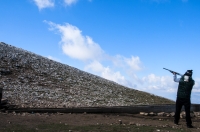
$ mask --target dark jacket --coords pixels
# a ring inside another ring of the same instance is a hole
[[[184,81],[184,76],[182,76],[179,81],[179,84],[177,93],[177,97],[180,98],[190,98],[192,89],[194,84],[195,84],[195,81],[191,78],[193,77],[189,77],[189,78],[188,82]]]

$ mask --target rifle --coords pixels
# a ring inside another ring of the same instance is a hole
[[[176,72],[165,68],[162,68],[169,71],[172,73],[174,73],[178,75],[182,76],[182,74]]]

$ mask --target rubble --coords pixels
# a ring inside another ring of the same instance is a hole
[[[3,88],[3,98],[7,99],[11,105],[15,105],[20,108],[60,108],[83,107],[89,107],[112,106],[124,106],[139,105],[162,104],[174,104],[174,101],[170,100],[144,92],[133,89],[117,84],[117,83],[83,71],[65,64],[60,63],[30,52],[1,42],[0,45],[0,88]]]
[[[153,116],[168,117],[174,117],[175,113],[175,112],[168,113],[166,112],[160,112],[156,113],[152,112],[146,113],[148,112],[141,112],[138,114],[145,116]],[[197,112],[191,111],[190,115],[192,119],[193,118],[195,117],[200,118],[200,112]],[[184,111],[183,110],[180,114],[180,118],[185,118],[186,115]]]

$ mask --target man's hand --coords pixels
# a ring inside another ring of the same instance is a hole
[[[177,74],[175,72],[171,72],[175,75]]]

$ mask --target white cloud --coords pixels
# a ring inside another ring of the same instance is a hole
[[[142,78],[143,84],[147,86],[144,87],[149,90],[159,89],[160,90],[165,90],[167,92],[172,92],[176,91],[178,83],[177,83],[173,81],[173,77],[165,76],[156,76],[155,74],[152,74],[148,75]]]
[[[132,56],[131,58],[125,58],[125,61],[128,65],[128,67],[129,65],[132,70],[136,70],[137,71],[142,69],[141,64],[140,58],[137,56],[136,57]]]
[[[132,56],[129,58],[119,55],[113,56],[115,57],[109,56],[112,68],[108,66],[104,66],[100,61],[101,60],[100,58],[105,55],[104,52],[98,44],[93,41],[91,37],[87,36],[83,36],[81,30],[80,30],[75,26],[71,25],[67,23],[63,25],[56,24],[52,22],[50,22],[44,21],[49,24],[51,28],[50,29],[56,31],[61,34],[61,39],[62,49],[65,54],[72,58],[74,58],[82,61],[89,60],[89,64],[86,63],[85,70],[93,72],[98,75],[105,78],[116,82],[123,85],[130,87],[136,87],[142,89],[146,89],[150,90],[157,89],[167,89],[165,88],[171,89],[168,91],[172,91],[172,84],[171,86],[169,82],[173,82],[172,78],[162,77],[157,76],[153,74],[151,74],[145,77],[141,78],[140,78],[133,72],[138,71],[143,69],[142,62],[141,62],[139,57],[137,56]]]
[[[157,75],[152,74],[148,75],[148,76],[143,78],[144,81],[150,83],[154,83],[160,81],[160,77],[155,76]]]
[[[49,55],[48,57],[47,55],[47,58],[58,62],[61,62],[60,59],[53,57]]]
[[[89,70],[98,74],[100,74],[100,76],[109,80],[111,80],[120,84],[124,84],[125,85],[127,83],[124,76],[122,75],[121,74],[118,70],[117,72],[111,71],[113,70],[108,67],[104,67],[101,63],[97,61],[94,61],[92,62],[85,67],[85,71],[86,70],[90,71]]]
[[[68,6],[76,3],[78,0],[64,0],[64,1]]]
[[[119,71],[115,72],[114,72],[108,67],[107,67],[103,69],[105,70],[102,71],[102,77],[103,77],[110,80],[120,83],[123,83],[125,80],[124,75],[123,77]]]
[[[139,85],[139,90],[141,90],[146,91],[151,93],[155,93],[163,97],[164,97],[170,96],[170,92],[174,97],[170,97],[172,98],[176,98],[176,94],[178,87],[178,83],[173,81],[173,77],[171,76],[156,76],[155,74],[151,74],[142,78],[142,85]],[[196,95],[200,93],[200,78],[195,78],[195,84],[192,91],[192,94]],[[194,102],[196,102],[195,99]]]
[[[195,79],[195,84],[193,90],[193,91],[198,92],[200,92],[200,78],[195,78],[194,81]]]
[[[104,71],[104,67],[103,66],[100,62],[96,61],[91,62],[93,63],[88,64],[85,68],[85,70],[91,70],[95,72],[100,72]]]
[[[33,0],[40,10],[44,8],[54,7],[54,1],[52,0]]]
[[[83,36],[81,31],[75,26],[71,25],[68,23],[61,25],[50,22],[44,21],[46,22],[51,26],[50,30],[55,30],[59,32],[61,35],[61,39],[62,49],[64,53],[65,54],[72,58],[73,58],[84,61],[89,60],[96,60],[101,59],[104,54],[104,52],[98,44],[93,41],[91,37],[87,36]]]
[[[112,60],[114,65],[118,67],[121,67],[127,69],[127,68],[131,70],[132,71],[138,71],[143,69],[142,62],[141,62],[139,57],[137,56],[131,56],[131,58],[129,58],[119,55],[114,56],[116,57],[111,57],[113,58]]]

